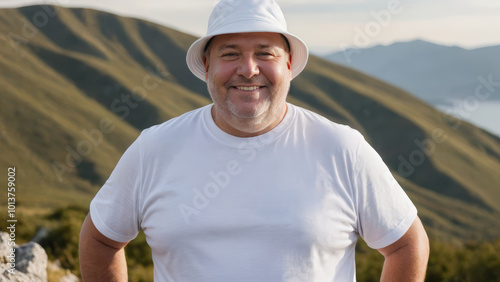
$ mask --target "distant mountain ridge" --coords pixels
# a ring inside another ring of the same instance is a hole
[[[500,45],[480,48],[469,50],[454,46],[444,46],[420,40],[401,42],[385,46],[380,45],[364,49],[350,49],[324,56],[329,60],[359,70],[404,89],[433,105],[446,103],[453,99],[463,99],[474,94],[478,85],[485,84],[477,78],[482,77],[487,80],[490,75],[494,78],[494,82],[500,83]],[[490,99],[500,101],[500,95],[491,95]]]
[[[55,207],[68,204],[86,205],[106,179],[123,152],[144,128],[167,120],[211,102],[205,84],[190,73],[185,63],[185,53],[195,37],[146,21],[123,17],[90,9],[66,8],[50,6],[29,6],[20,8],[0,10],[0,90],[1,96],[0,127],[1,167],[18,166],[19,202],[26,207]],[[421,217],[433,238],[490,238],[500,236],[500,138],[467,123],[445,115],[400,89],[354,70],[312,56],[303,73],[292,81],[289,102],[312,110],[332,120],[358,129],[380,154],[417,206]]]

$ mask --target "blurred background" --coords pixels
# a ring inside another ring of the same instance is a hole
[[[289,31],[299,36],[309,45],[312,55],[305,71],[292,82],[289,101],[359,130],[379,153],[415,204],[432,241],[427,281],[498,281],[500,277],[500,39],[500,1],[391,1],[326,1],[278,0],[287,19]],[[48,254],[48,281],[58,281],[69,274],[79,275],[77,252],[78,232],[92,198],[107,178],[121,155],[143,129],[211,102],[204,83],[192,75],[185,64],[185,54],[191,43],[205,32],[209,15],[216,1],[189,0],[183,1],[73,1],[65,0],[43,1],[0,1],[0,138],[0,164],[3,174],[2,186],[7,187],[9,167],[16,167],[16,244],[37,241]],[[130,281],[152,281],[151,254],[142,234],[127,247]],[[383,258],[360,241],[357,252],[357,281],[378,281]],[[0,226],[8,233],[8,207],[6,187],[1,199]]]

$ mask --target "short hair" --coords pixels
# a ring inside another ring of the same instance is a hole
[[[285,43],[285,49],[287,53],[290,53],[291,51],[291,49],[289,41],[287,37],[282,34],[280,34],[283,39]]]
[[[280,34],[284,41],[285,45],[285,50],[288,54],[289,53],[291,52],[291,49],[289,41],[287,38],[287,37],[280,33]],[[212,36],[207,42],[202,53],[206,55],[208,48],[215,36]]]

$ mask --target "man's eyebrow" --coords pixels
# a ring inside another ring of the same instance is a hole
[[[258,48],[261,49],[275,48],[278,46],[266,44],[260,44],[259,43]]]
[[[221,45],[218,49],[218,51],[220,51],[226,49],[237,49],[237,46],[239,45],[233,44],[225,44]]]

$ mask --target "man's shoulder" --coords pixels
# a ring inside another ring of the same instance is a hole
[[[183,142],[186,140],[190,139],[192,134],[198,131],[205,125],[203,120],[205,112],[209,106],[205,106],[200,108],[187,112],[179,116],[170,119],[162,123],[150,127],[143,130],[139,138],[144,147],[152,146],[155,147],[160,144],[165,145],[172,145]]]
[[[310,138],[317,138],[323,140],[335,141],[343,143],[352,144],[352,140],[359,140],[364,138],[359,131],[350,127],[350,126],[334,122],[319,114],[307,109],[294,105],[292,105],[295,109],[297,117],[297,126],[303,126],[302,130],[306,131]]]

